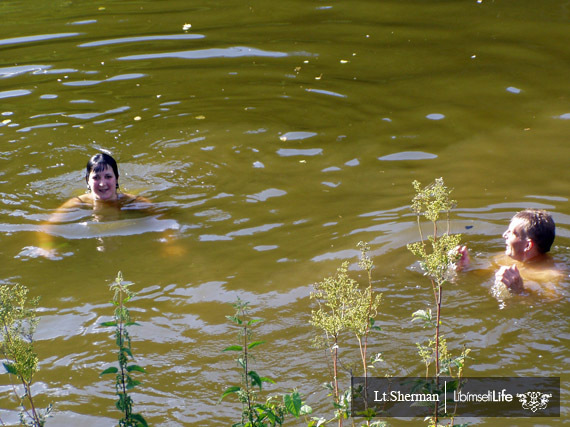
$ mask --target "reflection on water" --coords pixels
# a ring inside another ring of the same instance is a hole
[[[237,420],[240,410],[235,403],[213,406],[224,388],[239,379],[231,358],[220,351],[236,339],[224,316],[233,313],[229,304],[239,298],[251,302],[255,315],[266,319],[257,332],[273,351],[258,354],[256,369],[278,380],[271,392],[298,387],[321,416],[330,410],[320,386],[327,374],[321,353],[311,348],[309,285],[334,273],[342,260],[357,261],[356,242],[369,241],[375,262],[374,285],[385,296],[379,321],[383,330],[370,345],[385,356],[379,375],[406,375],[420,372],[415,343],[428,338],[410,322],[411,313],[430,304],[432,296],[405,245],[418,239],[415,218],[409,210],[413,179],[426,183],[442,175],[459,203],[451,222],[470,247],[475,266],[445,290],[444,332],[452,348],[470,347],[473,357],[466,370],[479,376],[504,375],[562,376],[563,402],[567,402],[568,274],[563,278],[561,300],[517,297],[500,302],[491,295],[493,273],[489,260],[504,249],[501,235],[514,212],[531,207],[551,210],[558,227],[553,256],[561,265],[570,266],[570,212],[568,192],[567,12],[566,2],[551,0],[545,8],[533,2],[363,2],[231,2],[192,4],[183,1],[113,3],[41,2],[2,2],[3,25],[0,30],[0,228],[3,283],[23,283],[42,299],[43,314],[37,336],[42,365],[38,380],[38,399],[56,404],[55,425],[114,425],[113,386],[97,377],[115,359],[112,332],[97,325],[111,317],[108,287],[119,269],[140,293],[130,307],[141,327],[131,330],[138,363],[149,370],[134,398],[136,406],[153,425],[226,425]],[[70,221],[50,228],[60,248],[57,261],[37,256],[37,231],[62,202],[84,190],[83,164],[103,147],[119,160],[121,190],[151,199],[157,211],[147,216],[129,211],[103,222],[93,222],[93,211],[78,211]],[[168,251],[162,235],[172,231],[182,251]],[[1,407],[13,408],[5,382],[0,385]],[[512,419],[475,420],[478,424],[512,426]],[[342,351],[347,364],[357,355],[349,343]],[[17,423],[17,413],[0,411],[3,422]]]

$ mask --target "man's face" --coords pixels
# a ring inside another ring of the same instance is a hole
[[[503,238],[505,239],[506,249],[505,254],[512,258],[520,261],[524,260],[525,249],[528,245],[528,239],[524,236],[523,227],[523,220],[515,218],[511,221],[507,230],[503,234]]]

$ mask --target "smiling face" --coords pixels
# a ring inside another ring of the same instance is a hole
[[[87,180],[93,199],[96,200],[110,201],[117,200],[117,178],[112,168],[107,165],[103,168],[95,168],[90,172]]]
[[[529,248],[529,239],[525,235],[523,228],[523,220],[516,218],[511,221],[507,230],[503,234],[503,238],[505,239],[506,249],[505,254],[516,260],[523,261]]]

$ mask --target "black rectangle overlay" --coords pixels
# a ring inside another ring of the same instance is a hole
[[[433,416],[437,402],[439,416],[476,417],[560,417],[560,377],[470,377],[459,380],[448,377],[431,378],[409,377],[394,377],[390,378],[378,377],[352,377],[352,417],[370,416],[379,417],[420,417]]]

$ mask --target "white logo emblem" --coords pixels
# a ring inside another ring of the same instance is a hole
[[[530,410],[535,413],[537,410],[546,408],[550,398],[552,397],[552,394],[539,392],[534,392],[530,391],[522,394],[518,392],[516,395],[522,404],[522,408]]]

